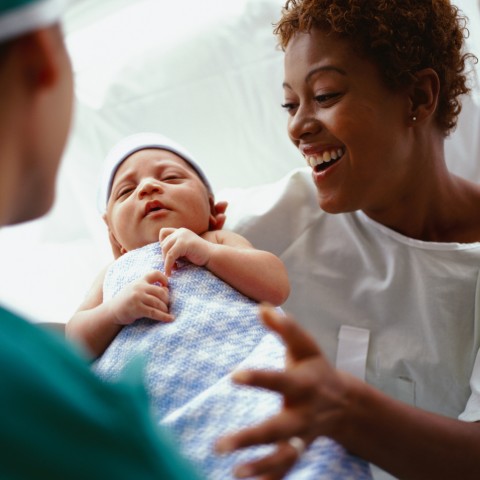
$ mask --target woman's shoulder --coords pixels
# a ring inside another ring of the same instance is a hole
[[[473,243],[480,242],[480,185],[463,178],[457,177],[457,182],[459,187],[460,193],[457,201],[453,208],[451,224],[447,226],[446,236],[447,235],[459,243]]]

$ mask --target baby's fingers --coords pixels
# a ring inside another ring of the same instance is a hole
[[[172,272],[176,265],[176,258],[172,255],[170,253],[165,256],[164,257],[164,266],[165,274],[167,277],[171,276]]]
[[[169,293],[168,288],[158,285],[149,285],[145,290],[148,295],[154,299],[159,301],[165,305],[165,310],[168,310],[169,300]],[[161,306],[155,302],[156,308]],[[155,301],[152,298],[151,301]]]
[[[168,298],[165,302],[163,299],[157,297],[157,295],[149,295],[146,301],[147,303],[146,307],[148,311],[147,310],[146,316],[151,319],[160,321],[165,322],[170,322],[174,320],[174,316],[169,313]]]
[[[177,230],[176,228],[166,227],[165,228],[161,228],[159,234],[159,242],[161,243],[166,238]]]
[[[167,275],[166,275],[159,270],[153,270],[145,275],[144,280],[150,284],[154,285],[155,284],[160,284],[164,286],[168,286],[168,280]]]
[[[169,323],[174,321],[175,317],[171,314],[167,312],[161,311],[163,310],[154,309],[152,308],[148,316],[149,319],[156,320],[162,322]]]
[[[164,262],[164,270],[167,277],[170,276],[175,266],[176,260],[180,256],[176,254],[176,236],[172,235],[168,238],[164,239],[161,243],[162,254]]]

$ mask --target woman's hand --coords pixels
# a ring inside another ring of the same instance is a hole
[[[169,303],[168,280],[166,276],[161,272],[157,270],[153,270],[140,279],[127,285],[119,294],[109,301],[108,307],[115,324],[122,325],[132,324],[136,319],[146,317],[155,320],[169,322],[173,320],[173,316],[169,312]]]
[[[218,201],[214,206],[214,220],[210,222],[209,230],[221,230],[225,223],[226,219],[226,215],[225,213],[228,206],[228,201]]]
[[[236,468],[235,473],[238,478],[255,477],[260,475],[262,479],[274,480],[283,478],[298,459],[302,451],[302,439],[308,446],[317,436],[324,435],[334,437],[337,429],[342,425],[347,407],[347,394],[350,377],[334,369],[325,358],[313,338],[308,334],[289,316],[283,316],[274,309],[262,306],[260,314],[266,326],[281,336],[287,348],[287,362],[285,372],[265,371],[242,371],[233,375],[233,380],[239,384],[263,388],[280,393],[284,398],[283,408],[278,414],[255,426],[221,438],[216,445],[217,453],[227,453],[245,447],[262,444],[277,444],[274,452],[258,460],[241,465]]]

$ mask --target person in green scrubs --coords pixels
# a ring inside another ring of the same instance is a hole
[[[176,450],[170,437],[156,426],[151,418],[147,395],[142,383],[140,365],[132,364],[119,383],[103,383],[90,370],[87,360],[62,338],[31,323],[18,314],[0,306],[0,469],[0,478],[11,479],[174,479],[191,480],[199,478],[192,468]],[[54,198],[56,176],[70,127],[73,98],[72,69],[58,21],[64,2],[60,0],[0,0],[0,225],[13,225],[40,217],[51,208]],[[0,267],[1,275],[9,274]]]

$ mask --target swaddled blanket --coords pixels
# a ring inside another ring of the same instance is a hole
[[[143,319],[123,328],[94,366],[97,373],[105,379],[117,377],[136,354],[145,357],[145,383],[152,398],[154,413],[159,422],[171,430],[184,454],[193,461],[208,479],[231,479],[231,468],[238,462],[264,452],[267,447],[260,447],[225,456],[216,456],[213,451],[213,443],[223,434],[266,419],[279,410],[281,399],[274,393],[232,385],[229,378],[232,371],[238,368],[282,368],[284,361],[284,347],[273,334],[267,332],[258,319],[258,305],[219,279],[206,269],[183,262],[169,279],[170,311],[176,318],[172,324]],[[320,438],[310,448],[288,478],[295,479],[371,479],[367,463],[347,454],[342,447],[325,438]],[[125,254],[112,264],[106,274],[104,285],[104,299],[112,298],[127,284],[143,276],[152,269],[164,269],[159,243],[155,243]]]

